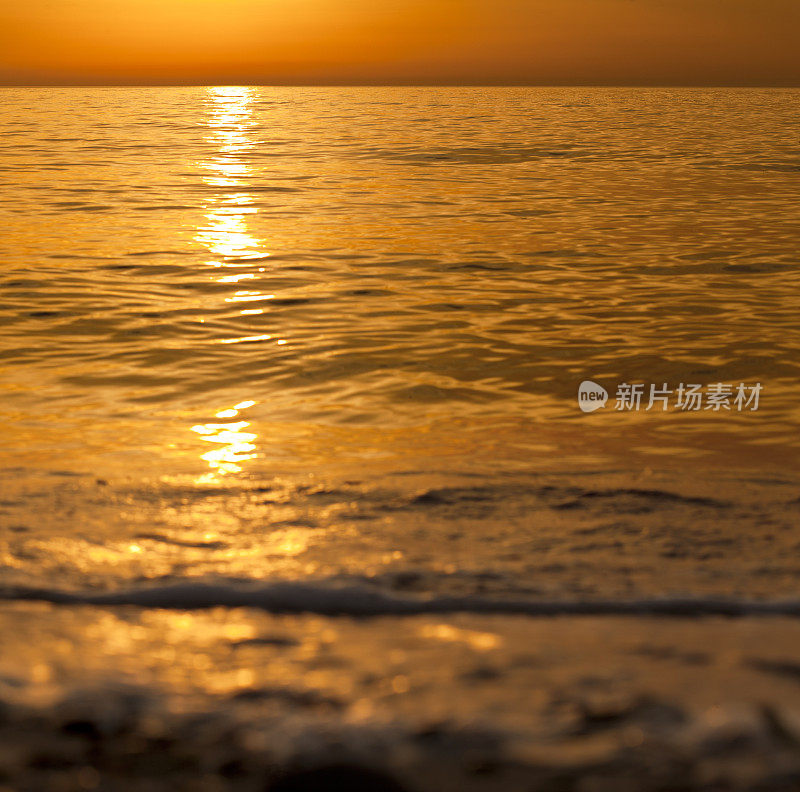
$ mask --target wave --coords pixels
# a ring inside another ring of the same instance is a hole
[[[680,597],[580,600],[537,600],[492,598],[477,595],[410,597],[382,592],[363,584],[342,586],[323,582],[307,583],[283,581],[261,586],[243,585],[241,581],[180,583],[108,592],[85,592],[21,586],[4,587],[0,592],[0,601],[39,601],[57,605],[122,606],[177,610],[198,610],[216,608],[253,608],[276,614],[307,613],[328,616],[378,617],[461,613],[539,617],[576,616],[740,617],[763,616],[800,617],[800,599],[764,600],[684,596]]]

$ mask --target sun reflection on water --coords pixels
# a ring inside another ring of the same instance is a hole
[[[215,146],[215,155],[200,164],[204,171],[203,181],[209,187],[216,188],[206,208],[206,224],[198,230],[195,239],[209,250],[215,257],[208,264],[215,267],[227,267],[241,265],[241,261],[229,260],[262,258],[268,255],[262,240],[250,232],[247,218],[258,213],[254,196],[248,192],[248,180],[252,172],[251,166],[243,159],[244,155],[255,147],[256,142],[252,136],[254,89],[247,87],[219,87],[209,89],[211,109],[207,124],[210,132],[208,140]]]
[[[245,157],[257,145],[252,133],[254,125],[253,115],[254,89],[247,87],[215,87],[208,90],[210,112],[206,122],[209,130],[207,141],[214,146],[214,154],[199,164],[204,172],[203,181],[209,188],[210,197],[204,212],[205,223],[196,231],[195,240],[208,249],[212,257],[206,262],[211,268],[220,269],[251,267],[253,260],[264,259],[269,255],[262,239],[252,232],[249,224],[259,211],[254,196],[247,190],[253,169]],[[250,422],[242,419],[239,412],[254,406],[256,402],[248,400],[216,412],[217,421],[195,425],[191,430],[216,447],[200,456],[212,470],[200,479],[214,482],[220,475],[241,473],[245,462],[256,457],[258,436],[252,429]],[[212,274],[212,280],[222,284],[233,284],[256,279],[256,274],[251,271],[231,274]],[[239,291],[223,299],[227,303],[249,302],[264,297],[257,291]],[[217,339],[217,343],[228,344],[271,339],[269,335],[256,334],[244,337]]]
[[[228,409],[221,410],[214,415],[221,421],[192,426],[192,431],[200,435],[204,441],[222,446],[200,456],[206,461],[214,473],[209,475],[212,480],[216,474],[237,473],[242,471],[242,463],[257,456],[255,441],[259,435],[251,431],[247,431],[252,425],[246,420],[225,420],[238,418],[240,411],[255,406],[256,402],[244,401]]]

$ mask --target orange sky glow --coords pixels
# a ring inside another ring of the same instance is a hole
[[[97,0],[0,0],[0,83],[153,83],[208,84],[443,83],[800,85],[800,2],[796,0],[99,0]]]

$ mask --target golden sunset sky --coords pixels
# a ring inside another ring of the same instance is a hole
[[[800,0],[77,0],[75,0],[0,0],[0,83],[256,83],[260,84],[325,83],[444,83],[800,85]]]

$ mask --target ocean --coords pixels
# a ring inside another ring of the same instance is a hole
[[[796,686],[800,413],[798,89],[647,88],[156,88],[0,88],[0,632],[0,736],[0,783],[19,789],[261,789],[292,767],[341,760],[387,773],[412,789],[552,789],[574,777],[616,789],[632,766],[647,768],[636,789],[657,788],[681,760],[705,779],[724,735],[747,747],[731,783],[758,782],[800,736],[800,698]]]

